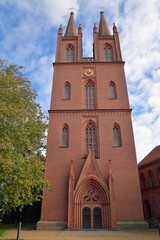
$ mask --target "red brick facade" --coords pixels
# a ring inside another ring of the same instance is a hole
[[[160,221],[160,146],[157,146],[140,162],[138,166],[141,189],[143,206],[144,214],[145,219],[147,219],[151,224],[151,219],[157,220],[157,222]]]
[[[82,29],[80,24],[77,35],[74,19],[74,14],[71,13],[67,29],[63,38],[62,26],[59,28],[57,41],[56,58],[54,65],[53,87],[52,90],[49,127],[46,160],[46,178],[50,180],[53,190],[43,192],[41,219],[38,225],[38,229],[59,229],[67,227],[70,229],[99,228],[105,229],[128,228],[146,227],[144,220],[142,206],[134,141],[131,118],[131,111],[129,104],[124,69],[124,63],[122,60],[118,34],[116,26],[113,27],[113,35],[111,35],[103,12],[101,13],[99,32],[94,24],[94,39],[93,58],[82,58]]]

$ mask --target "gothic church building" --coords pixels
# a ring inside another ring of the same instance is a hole
[[[49,112],[49,127],[46,160],[46,178],[51,182],[53,191],[44,191],[42,203],[41,218],[37,225],[37,229],[64,229],[66,228],[74,230],[81,229],[123,229],[146,228],[148,224],[144,221],[137,166],[131,116],[124,70],[124,62],[122,59],[118,33],[115,24],[113,26],[113,36],[110,31],[102,10],[100,15],[99,31],[95,23],[93,30],[93,58],[83,58],[82,39],[82,28],[80,23],[77,34],[73,12],[70,13],[70,17],[66,31],[63,37],[63,30],[61,24],[58,33],[57,40],[56,57],[54,65],[53,87],[52,89],[51,104]]]

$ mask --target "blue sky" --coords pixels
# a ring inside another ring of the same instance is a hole
[[[138,162],[144,158],[154,147],[160,144],[160,47],[160,0],[125,0],[100,0],[90,0],[86,1],[82,0],[33,0],[0,0],[0,58],[9,60],[9,62],[24,66],[28,77],[32,81],[32,85],[37,91],[39,96],[38,99],[45,113],[49,110],[53,72],[52,62],[54,62],[55,56],[57,33],[60,23],[62,23],[64,33],[69,19],[70,7],[75,6],[75,18],[77,29],[80,22],[83,29],[83,57],[92,57],[93,29],[94,22],[99,26],[100,11],[99,7],[104,7],[105,16],[111,32],[114,21],[118,28],[123,59],[125,62],[125,71],[131,108],[133,109],[132,116],[137,155]]]

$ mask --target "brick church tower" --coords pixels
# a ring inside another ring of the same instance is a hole
[[[78,34],[75,26],[74,13],[70,12],[70,17],[64,37],[61,24],[58,33],[56,55],[54,66],[53,86],[49,114],[50,115],[46,160],[46,178],[51,182],[53,190],[44,192],[43,195],[41,218],[37,225],[37,229],[120,229],[143,228],[147,227],[143,215],[139,182],[134,141],[131,118],[131,112],[128,97],[124,69],[124,62],[122,59],[118,33],[114,23],[112,36],[104,16],[103,10],[100,14],[99,30],[97,30],[96,24],[94,24],[93,33],[94,38],[93,49],[93,58],[83,58],[82,53],[82,28],[79,24]]]

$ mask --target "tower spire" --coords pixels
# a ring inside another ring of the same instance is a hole
[[[74,14],[72,11],[70,14],[70,17],[67,27],[65,34],[65,37],[73,37],[77,36],[77,32],[74,18]]]
[[[110,36],[111,34],[107,23],[105,18],[104,13],[102,10],[100,13],[101,17],[100,15],[99,31],[99,36]]]

